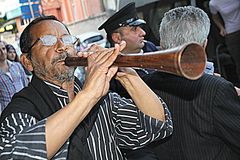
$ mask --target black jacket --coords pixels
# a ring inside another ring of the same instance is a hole
[[[168,74],[155,72],[146,78],[145,81],[151,88],[155,89],[155,91],[167,104],[173,117],[174,131],[172,135],[160,142],[159,141],[154,143],[150,146],[158,156],[160,160],[240,160],[240,100],[232,84],[224,79],[220,77],[205,74],[199,79],[195,81],[188,80],[184,78]]]

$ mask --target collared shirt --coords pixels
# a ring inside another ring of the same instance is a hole
[[[0,68],[0,114],[2,111],[7,105],[11,100],[12,96],[17,92],[18,92],[28,84],[28,81],[25,73],[23,68],[20,63],[16,62],[7,61],[9,68],[9,72],[3,72]]]
[[[132,100],[119,97],[116,93],[109,93],[100,106],[96,121],[87,140],[89,149],[94,159],[113,160],[123,160],[124,158],[121,153],[119,148],[127,148],[134,149],[139,148],[151,142],[156,139],[160,139],[169,136],[172,132],[172,122],[170,114],[165,103],[161,101],[164,107],[166,121],[164,122],[157,120],[146,115],[136,108]],[[13,158],[14,159],[47,159],[45,133],[45,127],[46,119],[38,121],[32,116],[20,113],[14,113],[7,117],[1,124],[0,137],[1,135],[0,144],[0,158],[7,159]],[[59,87],[47,82],[46,83],[57,97],[62,107],[64,107],[68,102],[67,91],[62,89]],[[55,155],[52,159],[66,159],[68,151],[69,141],[68,139],[67,141]],[[74,88],[74,92],[78,93],[81,89],[75,81]]]

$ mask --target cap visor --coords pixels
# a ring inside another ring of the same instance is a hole
[[[138,19],[134,21],[129,23],[128,25],[131,26],[137,26],[142,24],[146,24],[146,22],[145,21],[141,19]]]

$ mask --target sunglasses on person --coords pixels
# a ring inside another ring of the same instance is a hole
[[[74,45],[79,39],[72,35],[64,35],[60,38],[56,37],[58,36],[52,35],[45,35],[39,38],[33,43],[29,49],[29,51],[31,50],[34,45],[40,41],[41,42],[43,46],[52,46],[56,44],[59,38],[61,40],[63,44],[68,45]]]

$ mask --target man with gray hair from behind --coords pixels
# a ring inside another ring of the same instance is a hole
[[[207,39],[210,29],[210,21],[206,13],[202,10],[198,8],[191,6],[187,6],[183,7],[179,7],[171,10],[166,13],[165,14],[160,25],[159,33],[160,35],[160,44],[163,49],[171,48],[190,42],[197,42],[201,44],[202,44],[204,48],[207,44]]]
[[[164,73],[157,72],[148,77],[149,79],[145,81],[151,88],[155,89],[156,93],[164,99],[169,106],[173,118],[174,130],[173,135],[161,142],[155,142],[150,146],[161,160],[240,160],[240,100],[232,83],[221,77],[208,74],[204,74],[197,80],[192,81],[184,78]],[[205,48],[207,44],[207,38],[209,33],[210,21],[206,13],[199,8],[192,6],[187,6],[183,7],[177,7],[165,13],[160,25],[160,44],[162,49],[168,49],[190,42],[194,41],[201,44]]]

